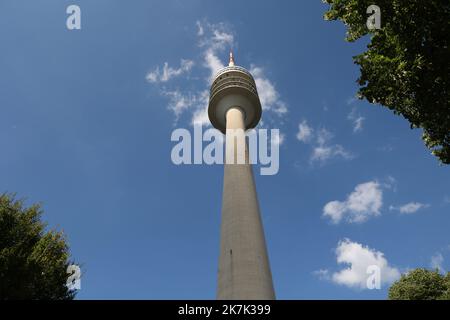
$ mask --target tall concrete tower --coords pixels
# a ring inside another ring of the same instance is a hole
[[[245,139],[244,133],[246,129],[254,128],[258,123],[261,117],[262,110],[255,82],[251,74],[245,69],[235,65],[233,55],[230,51],[230,61],[228,66],[219,71],[215,77],[211,86],[208,113],[212,125],[226,135],[224,177],[222,207],[221,238],[218,276],[217,299],[241,299],[245,300],[264,299],[275,299],[275,296],[266,245],[252,169],[249,159],[247,142],[243,142],[243,148],[238,148],[240,138]],[[246,161],[236,161],[241,154]],[[233,131],[234,136],[229,135]]]

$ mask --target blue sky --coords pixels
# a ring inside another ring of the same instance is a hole
[[[353,99],[359,70],[350,58],[364,50],[367,38],[351,44],[344,41],[345,29],[342,23],[323,22],[322,15],[327,8],[319,1],[105,1],[35,1],[5,0],[0,3],[0,191],[15,192],[30,203],[42,201],[45,221],[67,234],[74,260],[82,265],[83,275],[78,299],[215,299],[223,170],[221,166],[193,165],[176,166],[172,164],[170,135],[175,128],[191,128],[192,121],[201,119],[210,73],[227,60],[229,47],[233,47],[237,63],[255,72],[264,107],[264,126],[281,129],[283,139],[280,149],[280,172],[273,176],[255,176],[259,196],[276,293],[279,299],[384,299],[388,285],[398,274],[411,268],[437,266],[448,269],[450,258],[448,227],[450,220],[450,173],[448,167],[441,166],[423,145],[420,130],[410,130],[408,122],[384,108]],[[378,263],[384,275],[381,291],[361,288],[363,272],[368,262]],[[72,3],[81,7],[81,30],[68,30],[66,9]]]

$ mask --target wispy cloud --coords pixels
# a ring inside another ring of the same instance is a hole
[[[210,124],[207,113],[209,97],[209,87],[213,78],[219,70],[225,67],[223,58],[227,56],[228,50],[237,46],[234,34],[231,27],[224,23],[210,23],[206,21],[196,21],[198,43],[196,44],[200,50],[200,63],[196,63],[192,60],[186,59],[181,59],[179,68],[171,67],[166,61],[161,68],[157,67],[146,75],[147,81],[156,85],[162,83],[169,83],[173,78],[189,74],[195,65],[209,71],[207,76],[198,86],[198,90],[188,90],[179,87],[170,89],[166,86],[160,89],[161,94],[169,98],[168,108],[175,114],[175,124],[184,112],[189,112],[191,115],[191,124],[199,124],[209,126]],[[265,122],[277,128],[282,124],[282,116],[287,113],[287,105],[282,101],[274,83],[266,75],[262,67],[251,64],[250,71],[254,77],[260,98],[262,106],[265,112]],[[279,143],[281,144],[284,140],[284,135],[280,135]]]
[[[200,37],[204,35],[204,29],[200,21],[196,21],[197,29],[198,27],[197,36],[199,36]]]
[[[354,158],[353,154],[345,149],[342,145],[337,144],[329,145],[324,144],[320,144],[313,148],[313,151],[310,159],[312,163],[313,162],[319,162],[323,164],[328,160],[332,158],[339,157],[349,160]]]
[[[177,122],[181,114],[186,110],[191,109],[195,110],[194,114],[192,118],[192,124],[208,122],[206,111],[205,113],[202,107],[206,108],[208,103],[209,95],[209,91],[207,90],[195,92],[184,92],[178,89],[170,91],[166,90],[162,90],[162,94],[169,98],[168,109],[174,112],[175,118],[175,123]],[[206,114],[206,119],[200,119],[204,116],[203,113]]]
[[[175,77],[182,75],[183,73],[187,73],[193,68],[194,62],[190,60],[181,59],[180,66],[179,68],[171,68],[167,62],[163,63],[162,72],[159,67],[148,73],[146,77],[147,81],[152,82],[150,83],[166,82],[170,80]]]
[[[347,101],[347,105],[352,106],[353,106],[350,112],[347,117],[347,119],[351,121],[353,125],[353,132],[355,133],[359,132],[363,130],[363,125],[365,118],[358,111],[357,106],[354,106],[358,99],[354,97],[350,97]]]
[[[443,265],[444,259],[443,255],[439,252],[436,253],[436,254],[431,257],[430,263],[430,267],[435,270],[437,269],[439,272],[443,272],[444,270]]]
[[[313,271],[313,275],[317,277],[321,280],[329,280],[331,279],[329,270],[327,269],[321,269]]]
[[[331,143],[333,136],[331,132],[324,128],[315,129],[309,125],[306,119],[303,119],[298,126],[298,131],[296,136],[297,140],[312,146],[312,151],[310,157],[310,163],[316,163],[323,164],[333,158],[342,158],[348,160],[352,159],[356,156],[351,152],[345,149],[342,145]]]
[[[271,145],[281,145],[283,144],[285,140],[285,135],[281,133],[278,135],[271,135]]]
[[[391,210],[396,210],[400,212],[402,214],[411,214],[416,212],[420,210],[421,209],[430,207],[430,205],[429,204],[425,204],[418,202],[410,202],[400,206],[392,206],[392,205],[388,208]]]
[[[202,91],[197,93],[197,106],[194,110],[191,122],[192,125],[210,125],[210,124],[207,111],[209,99],[209,90],[204,90]]]
[[[304,120],[298,124],[300,125],[298,126],[299,130],[296,137],[297,137],[298,140],[303,142],[305,143],[310,142],[313,137],[313,128],[309,126],[306,120]]]
[[[444,204],[450,204],[450,196],[446,195],[443,200]]]
[[[258,92],[262,107],[265,112],[271,112],[278,116],[282,116],[287,113],[288,110],[285,103],[280,99],[280,95],[275,86],[274,83],[265,76],[263,68],[251,65],[250,72],[254,77]]]
[[[225,67],[220,56],[224,56],[223,54],[225,50],[233,48],[235,45],[235,38],[229,26],[223,23],[212,24],[207,22],[203,22],[197,21],[198,32],[197,34],[199,38],[199,46],[203,51],[202,55],[204,60],[203,64],[210,72],[208,79],[208,85],[212,82],[213,78],[219,70]]]
[[[347,119],[353,122],[353,132],[356,133],[362,131],[363,127],[363,123],[365,119],[365,118],[358,113],[356,107],[353,107],[350,113],[348,114]]]
[[[313,145],[312,146],[312,150],[310,158],[310,163],[318,163],[323,164],[330,159],[338,157],[349,160],[354,158],[354,154],[346,150],[343,146],[339,144],[334,144],[330,142],[333,138],[333,134],[324,128],[314,129],[310,126],[306,120],[302,120],[299,125],[299,130],[296,137],[299,141]]]
[[[393,176],[389,175],[384,179],[384,181],[382,184],[383,187],[387,189],[394,191],[392,192],[397,192],[397,181]]]

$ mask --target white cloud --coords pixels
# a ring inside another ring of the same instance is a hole
[[[280,135],[277,135],[271,134],[271,145],[281,145],[283,144],[285,139],[285,135],[281,133],[278,134]]]
[[[312,162],[317,161],[322,162],[322,163],[334,157],[341,157],[345,159],[351,159],[354,157],[353,154],[345,150],[343,146],[336,144],[334,145],[319,145],[314,148],[310,159]]]
[[[174,112],[177,121],[181,114],[184,110],[189,108],[195,103],[196,99],[195,95],[189,94],[185,94],[178,90],[173,90],[175,91],[165,91],[162,93],[168,97],[169,97],[169,101],[168,108],[169,109]]]
[[[397,268],[390,266],[383,253],[348,239],[344,239],[338,243],[336,250],[337,262],[339,264],[344,264],[348,265],[346,268],[332,274],[331,279],[334,283],[354,288],[367,289],[367,280],[369,275],[367,272],[369,266],[377,266],[380,270],[381,284],[389,284],[396,280],[400,277],[400,272]]]
[[[209,92],[206,90],[199,92],[189,92],[185,93],[179,90],[174,90],[172,91],[163,91],[163,94],[169,98],[168,109],[174,112],[175,116],[175,122],[179,120],[180,115],[187,109],[193,109],[194,111],[192,120],[192,124],[204,124],[209,123],[207,112],[205,115],[201,112],[206,110],[208,102],[209,96]]]
[[[440,272],[443,272],[444,270],[443,265],[444,259],[442,254],[438,252],[439,253],[437,253],[431,257],[430,266],[432,269],[436,269]]]
[[[342,145],[338,144],[331,144],[329,143],[333,136],[329,131],[324,128],[320,128],[322,129],[317,130],[316,138],[316,142],[313,148],[312,153],[310,158],[310,162],[318,162],[323,164],[328,160],[332,158],[339,157],[349,160],[354,158],[353,154],[345,149]]]
[[[210,125],[209,116],[208,118],[207,108],[203,109],[199,109],[195,111],[192,117],[191,124],[194,125],[199,125],[208,126]]]
[[[232,46],[234,41],[234,35],[226,31],[219,29],[216,24],[213,30],[213,35],[212,40],[215,45],[220,48],[222,48],[226,45]]]
[[[450,204],[450,196],[446,195],[443,200],[444,204]]]
[[[307,142],[311,141],[311,140],[313,136],[313,128],[311,128],[308,124],[306,120],[303,120],[299,125],[299,131],[297,134],[297,138],[298,140],[306,143]]]
[[[204,32],[204,29],[201,22],[199,21],[197,21],[196,23],[198,30],[197,28],[198,32],[197,30],[197,36],[203,36]]]
[[[234,35],[225,24],[221,23],[215,24],[197,22],[197,27],[203,31],[197,33],[200,39],[199,46],[204,49],[203,55],[204,59],[204,66],[210,70],[210,74],[208,78],[208,84],[209,86],[214,77],[220,69],[224,68],[225,66],[219,56],[224,50],[233,48],[235,45]]]
[[[402,213],[407,214],[416,212],[420,209],[428,206],[428,205],[416,202],[413,202],[400,206],[399,210],[401,214]]]
[[[345,203],[338,201],[331,201],[326,204],[323,209],[323,216],[327,216],[331,219],[333,223],[337,224],[338,223],[342,220],[343,216],[346,211],[346,207]]]
[[[355,133],[363,130],[363,123],[365,119],[365,118],[357,113],[357,109],[356,108],[352,108],[352,110],[347,117],[347,118],[353,122],[353,132]]]
[[[161,72],[159,66],[153,71],[149,72],[146,77],[147,81],[152,82],[150,83],[166,82],[173,78],[181,75],[188,72],[193,68],[194,62],[190,60],[181,59],[180,66],[179,68],[175,69],[169,66],[166,61],[164,64]]]
[[[212,49],[208,49],[205,53],[204,55],[205,61],[205,65],[209,68],[210,72],[209,82],[211,83],[214,77],[217,73],[219,71],[223,68],[225,67],[225,66]]]
[[[198,103],[193,114],[191,122],[192,125],[202,125],[206,126],[210,125],[210,123],[207,110],[208,106],[209,98],[209,91],[207,90],[203,90],[198,96],[197,103]]]
[[[380,209],[383,203],[383,193],[380,184],[375,181],[371,181],[357,185],[352,193],[348,195],[347,199],[344,201],[331,201],[326,204],[323,209],[323,216],[330,218],[332,222],[336,224],[340,222],[345,218],[346,221],[350,223],[361,223],[366,221],[371,217],[380,215]]]
[[[317,133],[317,142],[319,145],[323,145],[327,144],[329,140],[331,140],[333,136],[331,132],[330,132],[324,128],[321,128]]]
[[[389,175],[386,178],[384,184],[383,182],[383,187],[387,189],[389,189],[395,192],[397,191],[397,180],[393,177]]]
[[[363,127],[363,122],[365,119],[364,117],[361,116],[357,117],[354,121],[354,126],[353,131],[356,132],[361,131]]]
[[[317,162],[324,164],[328,160],[332,158],[339,157],[349,160],[354,158],[353,154],[345,149],[342,145],[329,143],[333,137],[332,133],[324,128],[322,128],[315,130],[308,124],[306,120],[302,120],[299,125],[299,130],[296,137],[300,141],[313,144],[312,152],[310,158],[310,163]]]
[[[329,271],[328,269],[318,269],[320,270],[313,271],[313,275],[317,276],[320,280],[330,280],[330,276]]]
[[[277,115],[280,116],[287,113],[287,108],[284,102],[280,100],[279,94],[274,85],[264,74],[264,70],[261,68],[251,64],[250,72],[253,76],[257,87],[258,92],[262,107],[263,111],[269,111],[273,112]]]
[[[426,208],[430,206],[430,205],[417,202],[411,202],[397,207],[395,206],[390,206],[389,210],[398,210],[400,213],[405,214],[409,214],[414,213],[423,208]]]

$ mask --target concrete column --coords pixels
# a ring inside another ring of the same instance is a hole
[[[264,299],[275,299],[274,291],[261,218],[252,169],[248,159],[248,149],[245,141],[243,150],[236,150],[239,144],[233,143],[233,140],[239,140],[240,135],[238,131],[236,139],[226,139],[226,151],[227,155],[234,150],[234,157],[235,161],[241,151],[245,153],[245,161],[242,165],[227,161],[224,168],[224,176],[221,231],[221,243],[219,261],[217,299],[241,299],[245,300]],[[244,116],[240,108],[231,108],[226,115],[226,129],[241,129],[244,133]]]

